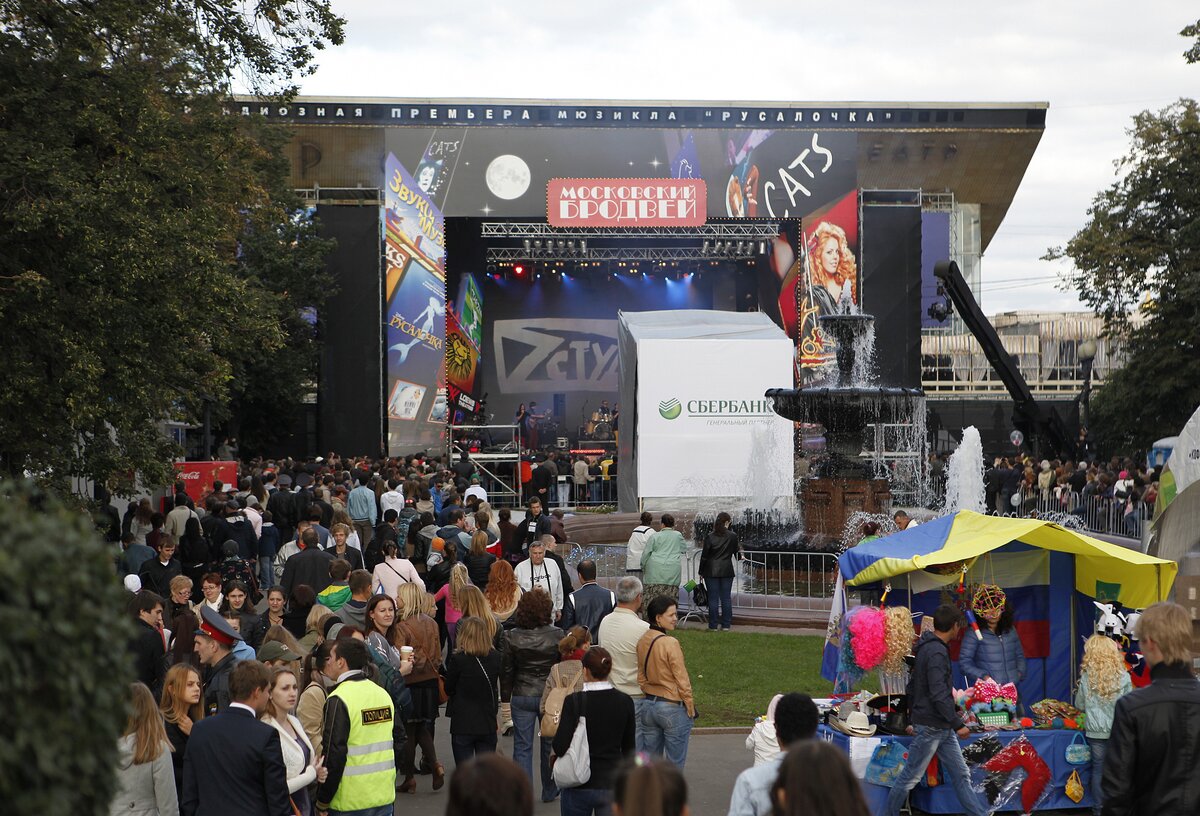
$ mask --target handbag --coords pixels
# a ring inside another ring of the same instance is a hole
[[[1078,766],[1090,763],[1091,759],[1091,752],[1090,747],[1083,738],[1082,734],[1076,733],[1070,744],[1065,748],[1065,761],[1070,764]]]
[[[567,752],[556,760],[552,768],[552,774],[554,781],[559,788],[573,788],[585,784],[590,778],[590,749],[587,735],[586,718],[583,712],[587,693],[583,693],[580,700],[581,712]]]
[[[446,704],[449,700],[449,696],[446,691],[445,686],[444,676],[440,673],[437,675],[438,697],[439,705]]]
[[[895,740],[885,740],[875,748],[866,768],[865,779],[869,783],[886,787],[892,787],[905,768],[907,763],[908,753],[903,744]]]
[[[1072,801],[1078,804],[1082,799],[1085,793],[1079,774],[1077,770],[1073,770],[1070,775],[1065,785],[1065,795]]]
[[[709,596],[708,591],[702,578],[695,586],[692,591],[692,596],[693,602],[696,607],[704,607],[708,605]]]

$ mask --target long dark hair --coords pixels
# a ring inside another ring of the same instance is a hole
[[[780,767],[778,776],[771,789],[772,816],[807,816],[812,813],[826,816],[870,816],[859,782],[845,756],[831,744],[818,740],[800,740],[787,754]],[[781,804],[781,793],[785,804]]]
[[[1002,612],[995,625],[994,632],[998,635],[1004,635],[1013,629],[1014,625],[1014,617],[1015,613],[1011,601],[1006,599]]]
[[[394,613],[398,610],[395,599],[390,596],[377,594],[372,596],[367,603],[364,613],[364,626],[367,630],[368,634],[379,631],[372,617],[372,615],[378,605],[384,602],[390,602],[393,606]],[[393,642],[393,635],[396,623],[396,618],[399,616],[394,615],[393,622],[386,632],[381,633],[389,644]]]
[[[716,517],[713,529],[713,535],[718,536],[724,536],[728,530],[731,522],[731,517],[728,512],[722,511]]]

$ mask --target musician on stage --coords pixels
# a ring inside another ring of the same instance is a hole
[[[598,409],[598,413],[602,419],[609,420],[612,414],[612,413],[607,400],[602,400]]]
[[[530,401],[528,410],[523,413],[524,425],[523,430],[527,440],[527,448],[534,450],[539,450],[539,422],[546,417],[538,414],[536,401]],[[517,409],[520,415],[523,408],[523,404],[521,409]]]

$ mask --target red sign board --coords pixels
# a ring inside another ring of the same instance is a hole
[[[187,495],[196,502],[200,502],[205,491],[211,491],[214,481],[218,480],[227,485],[232,485],[236,488],[238,463],[233,461],[189,461],[185,462],[176,462],[177,480],[183,481]]]
[[[690,227],[703,225],[706,221],[707,203],[706,185],[702,179],[645,178],[641,179],[552,179],[547,186],[547,218],[550,225],[557,227]]]

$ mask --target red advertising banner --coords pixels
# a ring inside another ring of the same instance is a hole
[[[703,179],[646,178],[642,179],[551,179],[547,186],[547,220],[554,227],[691,227],[703,225],[706,221],[707,199],[706,185]]]
[[[184,482],[187,495],[196,502],[200,502],[205,491],[210,491],[215,480],[220,480],[223,484],[236,486],[238,463],[233,461],[187,461],[175,463],[177,479]]]

